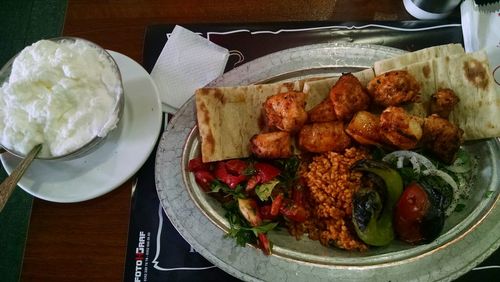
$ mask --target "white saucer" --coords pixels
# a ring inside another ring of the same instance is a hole
[[[38,160],[34,161],[18,184],[24,190],[35,197],[50,201],[67,203],[84,201],[98,197],[113,190],[122,184],[135,174],[148,158],[155,146],[160,130],[162,119],[161,105],[158,90],[148,73],[137,63],[125,55],[115,52],[109,51],[118,64],[123,80],[125,96],[125,106],[123,115],[118,127],[110,133],[102,145],[88,155],[81,158],[69,161],[56,161]],[[14,167],[19,163],[20,159],[5,152],[0,158],[6,171],[10,174]]]

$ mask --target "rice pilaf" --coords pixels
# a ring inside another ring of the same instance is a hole
[[[365,150],[360,148],[352,147],[345,150],[343,154],[332,152],[327,152],[313,157],[311,162],[301,168],[300,173],[301,177],[305,180],[311,216],[299,229],[297,226],[292,226],[290,232],[297,237],[301,235],[300,233],[308,233],[309,237],[314,240],[319,240],[323,245],[328,246],[332,245],[347,250],[367,250],[368,246],[359,239],[357,237],[351,223],[352,207],[352,199],[355,192],[361,186],[361,173],[350,171],[350,166],[359,160],[370,158],[370,154]]]

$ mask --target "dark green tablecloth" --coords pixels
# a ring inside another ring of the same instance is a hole
[[[61,36],[67,2],[66,0],[2,0],[0,6],[0,65],[2,65],[23,48],[40,39]],[[14,192],[4,209],[0,214],[0,281],[18,281],[22,263],[33,198],[18,187]],[[0,165],[0,180],[5,179],[6,173]]]

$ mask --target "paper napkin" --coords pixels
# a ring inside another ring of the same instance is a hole
[[[180,26],[175,26],[162,51],[152,71],[151,75],[158,87],[164,110],[173,114],[179,108],[194,94],[195,90],[202,87],[219,76],[223,74],[229,55],[229,50],[213,43],[203,37]]]
[[[461,10],[462,26],[464,41],[464,47],[467,52],[471,52],[484,49],[487,52],[491,69],[492,69],[494,78],[497,83],[497,90],[500,94],[500,28],[500,15],[499,11],[487,11],[478,9],[473,0],[465,0],[461,5]]]

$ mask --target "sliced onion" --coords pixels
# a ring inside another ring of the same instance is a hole
[[[464,150],[462,148],[458,153],[457,159],[455,161],[452,165],[446,167],[446,169],[452,172],[457,173],[465,173],[471,170],[472,168],[470,155]]]
[[[436,169],[436,168],[429,159],[422,155],[411,151],[403,150],[399,150],[401,151],[395,151],[388,154],[382,158],[383,161],[388,162],[392,162],[396,159],[404,158],[405,159],[409,159],[412,164],[414,169],[416,169],[420,170],[420,165],[423,165],[426,169],[430,170],[431,169]]]
[[[441,178],[448,184],[452,187],[453,191],[453,198],[450,204],[445,212],[446,216],[448,216],[454,211],[458,201],[459,197],[458,185],[455,181],[450,175],[443,171],[435,169],[429,169],[422,171],[423,176],[424,175],[430,175],[437,176]]]

